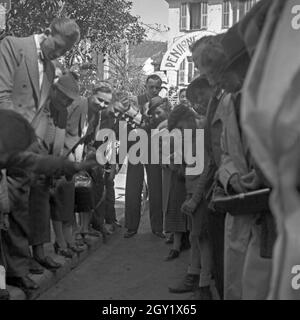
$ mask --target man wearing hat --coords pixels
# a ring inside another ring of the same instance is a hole
[[[222,141],[223,151],[222,161],[219,170],[219,179],[228,194],[232,194],[253,191],[266,187],[258,175],[256,170],[257,166],[250,152],[249,143],[242,130],[240,120],[241,96],[241,90],[250,62],[249,52],[251,55],[255,49],[255,41],[252,41],[252,48],[248,41],[247,47],[239,32],[239,23],[227,32],[221,42],[228,60],[221,78],[222,87],[231,94],[228,98],[228,103],[224,105],[224,116]],[[261,253],[263,222],[267,214],[255,211],[250,214],[244,214],[242,211],[240,216],[232,216],[227,213],[225,224],[225,299],[251,299],[259,300],[266,299],[268,294],[271,271],[271,260]],[[244,18],[249,21],[249,16],[254,15],[256,11],[260,15],[269,5],[268,1],[264,1],[255,8]]]
[[[257,177],[253,160],[250,154],[249,145],[244,136],[240,124],[240,111],[241,89],[248,70],[250,59],[244,43],[239,34],[238,25],[234,25],[219,41],[205,47],[202,51],[199,66],[207,76],[211,84],[223,88],[227,94],[222,100],[219,110],[223,126],[222,143],[222,159],[218,173],[218,178],[227,194],[237,194],[258,189],[262,185]],[[257,299],[265,299],[267,293],[266,285],[268,281],[264,267],[260,268],[265,262],[258,253],[256,256],[258,269],[252,280],[243,278],[244,267],[251,241],[255,238],[255,243],[257,244],[257,224],[259,213],[247,214],[242,214],[234,217],[227,213],[225,222],[224,279],[224,299],[240,299],[244,298]],[[255,284],[250,282],[255,280]]]

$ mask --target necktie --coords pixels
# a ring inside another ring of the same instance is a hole
[[[39,108],[41,108],[46,101],[48,97],[50,87],[52,83],[51,83],[50,79],[50,75],[51,61],[47,60],[42,53],[41,51],[39,54],[39,56],[40,58],[43,63],[44,70],[43,74],[43,78],[40,93]]]

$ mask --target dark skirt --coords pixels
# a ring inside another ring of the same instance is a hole
[[[84,187],[75,189],[75,208],[76,212],[89,212],[95,209],[97,205],[102,197],[103,192],[104,188],[103,170],[101,166],[93,168],[89,173],[92,179],[92,184],[91,188],[86,188]]]
[[[75,189],[75,211],[78,212],[89,212],[93,209],[94,205],[93,193],[91,188],[80,187]]]
[[[165,216],[165,224],[164,228],[166,232],[187,232],[187,218],[185,214],[181,212],[181,207],[186,198],[185,180],[178,176],[177,173],[172,171],[171,178],[171,186],[169,194],[168,205],[167,210]]]

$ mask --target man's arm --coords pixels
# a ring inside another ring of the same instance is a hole
[[[14,108],[12,100],[12,95],[14,78],[16,69],[20,62],[21,57],[17,55],[16,49],[15,49],[11,40],[11,37],[7,37],[2,40],[0,44],[0,109],[12,109]]]
[[[218,178],[227,194],[229,191],[229,189],[231,186],[236,193],[241,193],[245,191],[243,187],[241,186],[240,181],[240,173],[235,164],[230,154],[227,136],[227,128],[231,123],[229,122],[230,118],[229,114],[234,108],[232,99],[228,100],[226,99],[227,102],[223,102],[223,106],[224,112],[222,119],[223,124],[220,144],[221,146],[221,161],[220,166],[218,170]]]
[[[222,153],[221,158],[221,162],[220,166],[218,170],[218,178],[221,183],[223,186],[224,190],[228,193],[228,189],[230,185],[230,181],[233,176],[239,176],[239,172],[227,151],[226,142],[224,137],[224,133],[222,133],[221,138],[221,147]]]
[[[11,156],[7,164],[7,168],[16,169],[20,168],[23,170],[35,173],[36,174],[57,175],[61,175],[63,170],[65,160],[64,158],[51,156],[52,155],[42,155],[27,151]]]

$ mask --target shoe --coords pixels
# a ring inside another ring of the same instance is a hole
[[[165,259],[165,261],[168,261],[178,258],[180,253],[178,250],[172,249],[171,249],[168,255]]]
[[[167,244],[173,244],[174,240],[174,234],[172,233],[167,239],[165,242]]]
[[[8,290],[4,289],[0,289],[0,301],[3,300],[10,300],[10,296]]]
[[[93,241],[92,240],[85,237],[83,240],[85,245],[88,245],[86,246],[91,247],[93,243]]]
[[[57,243],[54,243],[54,250],[56,254],[63,256],[63,257],[72,259],[74,255],[72,251],[68,249],[64,249],[60,247]]]
[[[137,235],[137,231],[133,230],[127,230],[125,234],[124,233],[124,238],[130,238],[134,236],[136,233]]]
[[[76,239],[75,242],[77,246],[81,247],[85,246],[85,243],[83,238],[79,238],[81,239]]]
[[[119,227],[117,228],[122,228],[122,226],[117,220],[113,222],[114,226]]]
[[[209,286],[205,286],[207,287],[199,287],[195,290],[190,298],[190,300],[213,300],[212,294]]]
[[[198,286],[200,277],[197,275],[187,274],[184,279],[179,282],[178,284],[173,287],[169,287],[169,292],[174,293],[185,293],[194,291]]]
[[[31,274],[40,275],[44,273],[44,268],[33,258],[31,259],[30,260],[29,271]]]
[[[94,229],[90,228],[88,232],[84,233],[82,233],[82,235],[83,237],[87,235],[90,236],[96,237],[100,237],[100,232]]]
[[[153,232],[153,234],[163,239],[167,238],[166,237],[164,233],[156,231],[157,232]]]
[[[61,267],[62,265],[53,260],[51,257],[47,256],[43,258],[42,259],[35,256],[35,260],[41,265],[45,268],[51,270],[55,270]]]
[[[180,251],[184,251],[190,249],[191,245],[190,247],[189,234],[187,231],[186,233],[184,233],[181,240],[181,244]]]
[[[180,247],[180,251],[182,251],[189,250],[191,247],[189,243],[185,242],[183,242]]]
[[[108,226],[104,226],[105,231],[107,235],[112,235],[114,233],[115,229],[113,225],[106,225]]]
[[[24,290],[35,290],[39,289],[39,286],[31,279],[27,276],[23,276],[25,277],[8,277],[7,280],[7,284],[9,285],[18,287]]]
[[[69,244],[67,245],[68,249],[69,249],[75,253],[79,254],[80,253],[84,251],[85,250],[83,246],[73,245]]]

